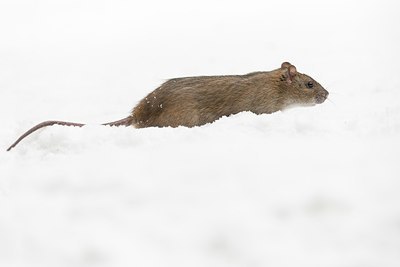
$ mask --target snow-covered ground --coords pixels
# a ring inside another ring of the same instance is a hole
[[[400,22],[398,1],[220,1],[206,0],[195,2],[173,0],[169,1],[77,0],[54,1],[2,0],[0,4],[0,238],[0,267],[41,266],[218,266],[391,267],[400,267],[400,51]],[[282,61],[291,61],[298,70],[314,77],[330,92],[330,100],[321,105],[259,116],[246,112],[197,128],[153,128],[143,129],[102,127],[96,124],[124,118],[140,99],[168,78],[201,75],[237,74],[278,68]],[[82,128],[54,126],[36,132],[10,152],[4,151],[20,134],[35,124],[48,119],[55,119],[90,123]]]

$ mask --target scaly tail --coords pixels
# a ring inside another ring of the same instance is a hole
[[[45,121],[33,127],[26,132],[17,139],[7,150],[8,152],[27,136],[41,128],[48,126],[56,125],[69,126],[81,127],[85,125],[86,124],[61,121]],[[109,126],[127,126],[131,125],[132,121],[132,117],[130,115],[129,117],[116,121],[102,124],[102,125]]]
[[[133,117],[131,116],[129,116],[125,118],[117,121],[107,123],[103,123],[102,125],[109,126],[127,126],[125,127],[132,125],[133,119]]]

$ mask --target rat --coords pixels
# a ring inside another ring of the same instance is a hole
[[[308,75],[297,72],[296,67],[288,62],[283,62],[280,68],[270,71],[253,72],[243,75],[203,76],[176,78],[168,80],[149,94],[136,105],[129,116],[120,120],[102,124],[108,126],[132,126],[136,128],[155,127],[173,127],[184,126],[189,127],[200,126],[214,121],[224,116],[232,115],[244,111],[250,111],[256,114],[267,114],[286,109],[292,106],[311,106],[323,103],[327,98],[329,94],[320,84]],[[76,126],[81,127],[86,124],[61,121],[45,121],[35,126],[23,134],[6,150],[9,151],[26,137],[40,128],[53,125]]]

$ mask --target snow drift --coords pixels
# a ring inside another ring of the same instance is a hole
[[[252,1],[244,3],[228,1],[192,3],[175,0],[167,2],[149,1],[142,5],[121,1],[3,1],[0,5],[0,110],[2,125],[0,134],[0,204],[0,266],[344,266],[400,266],[400,171],[398,156],[400,149],[400,83],[397,66],[400,33],[395,1],[365,1],[361,7],[356,1],[315,2],[311,1],[276,3]],[[321,83],[330,93],[330,100],[321,105],[260,116],[247,112],[224,118],[201,127],[158,128],[136,129],[97,126],[101,123],[123,118],[140,99],[168,78],[199,75],[241,74],[253,71],[275,69],[286,59]],[[9,153],[4,151],[23,131],[48,118],[89,123],[83,128],[53,126],[34,133]]]

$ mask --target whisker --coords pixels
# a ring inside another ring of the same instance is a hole
[[[329,91],[329,94],[337,95],[341,95],[342,97],[343,94],[337,92],[333,92]]]
[[[328,101],[335,105],[337,105],[329,98],[327,98]]]

